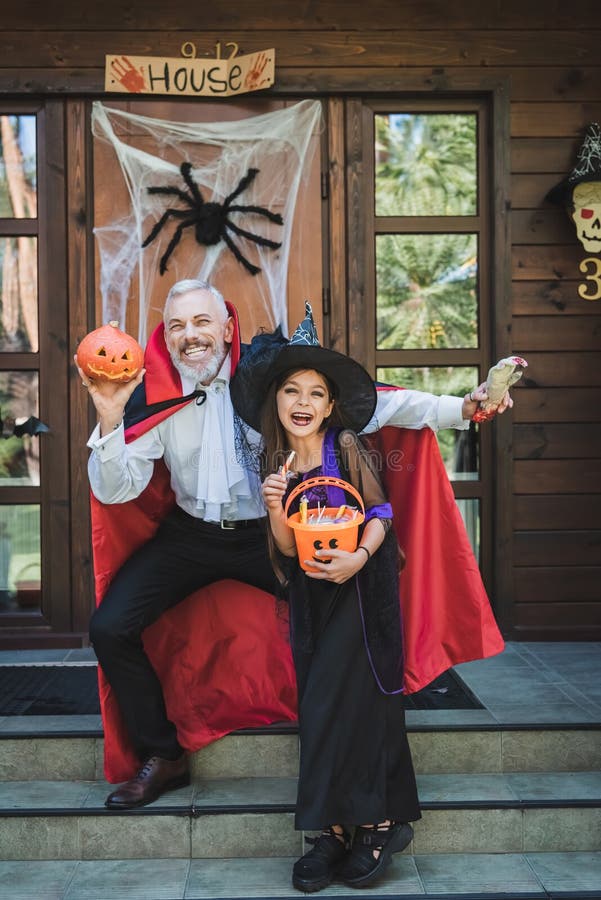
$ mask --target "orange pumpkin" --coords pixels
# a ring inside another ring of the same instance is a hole
[[[119,329],[117,322],[111,322],[87,334],[77,348],[77,363],[87,377],[94,379],[116,382],[127,382],[137,375],[144,363],[144,351],[137,341],[131,336]]]

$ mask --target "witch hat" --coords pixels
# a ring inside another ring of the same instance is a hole
[[[343,420],[353,431],[360,432],[366,426],[375,411],[377,396],[372,378],[360,364],[343,354],[325,348],[320,345],[310,303],[305,302],[305,316],[288,341],[277,328],[276,332],[256,335],[245,349],[230,384],[231,399],[238,414],[255,430],[260,431],[262,407],[271,384],[290,370],[315,370],[326,376],[334,387],[336,404]]]
[[[548,192],[546,196],[547,200],[567,208],[572,208],[572,191],[580,183],[601,181],[601,126],[595,122],[587,127],[585,137],[577,155],[577,161],[571,173]]]

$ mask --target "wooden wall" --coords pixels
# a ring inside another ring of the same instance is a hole
[[[277,94],[336,96],[456,89],[480,90],[482,76],[506,85],[510,100],[512,349],[529,359],[528,377],[515,396],[510,452],[504,471],[508,472],[506,529],[497,536],[511,570],[507,575],[508,594],[503,599],[508,636],[570,639],[601,638],[601,365],[601,302],[588,302],[577,296],[578,264],[585,254],[566,215],[545,202],[545,192],[571,170],[584,126],[601,118],[601,4],[585,0],[533,2],[529,0],[443,0],[320,0],[265,0],[260,5],[245,0],[193,5],[181,0],[89,4],[63,0],[58,13],[55,5],[31,0],[26,4],[4,4],[0,52],[0,91],[7,97],[22,93],[68,95],[66,131],[81,143],[81,118],[85,99],[102,94],[104,53],[177,56],[184,40],[195,41],[201,55],[212,55],[216,41],[237,41],[243,53],[275,46]],[[69,216],[73,223],[91,203],[78,179]],[[73,315],[78,315],[83,263],[70,276]]]

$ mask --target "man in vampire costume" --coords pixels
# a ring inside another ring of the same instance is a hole
[[[277,585],[269,562],[257,462],[260,437],[234,414],[228,386],[241,354],[236,312],[210,284],[185,280],[174,285],[165,301],[164,322],[151,334],[145,354],[145,371],[126,386],[95,382],[82,375],[100,420],[88,443],[97,608],[91,620],[90,637],[99,661],[100,694],[105,736],[105,775],[110,782],[128,780],[107,797],[108,808],[121,809],[146,805],[168,790],[190,782],[187,754],[236,729],[296,718],[296,695],[285,615],[273,597]],[[398,538],[408,557],[401,584],[405,691],[416,692],[454,664],[499,653],[504,647],[432,432],[442,427],[465,428],[486,394],[484,384],[462,399],[394,389],[379,390],[376,412],[365,430],[383,459],[395,461],[382,475],[395,515]],[[506,397],[500,412],[512,402]]]

